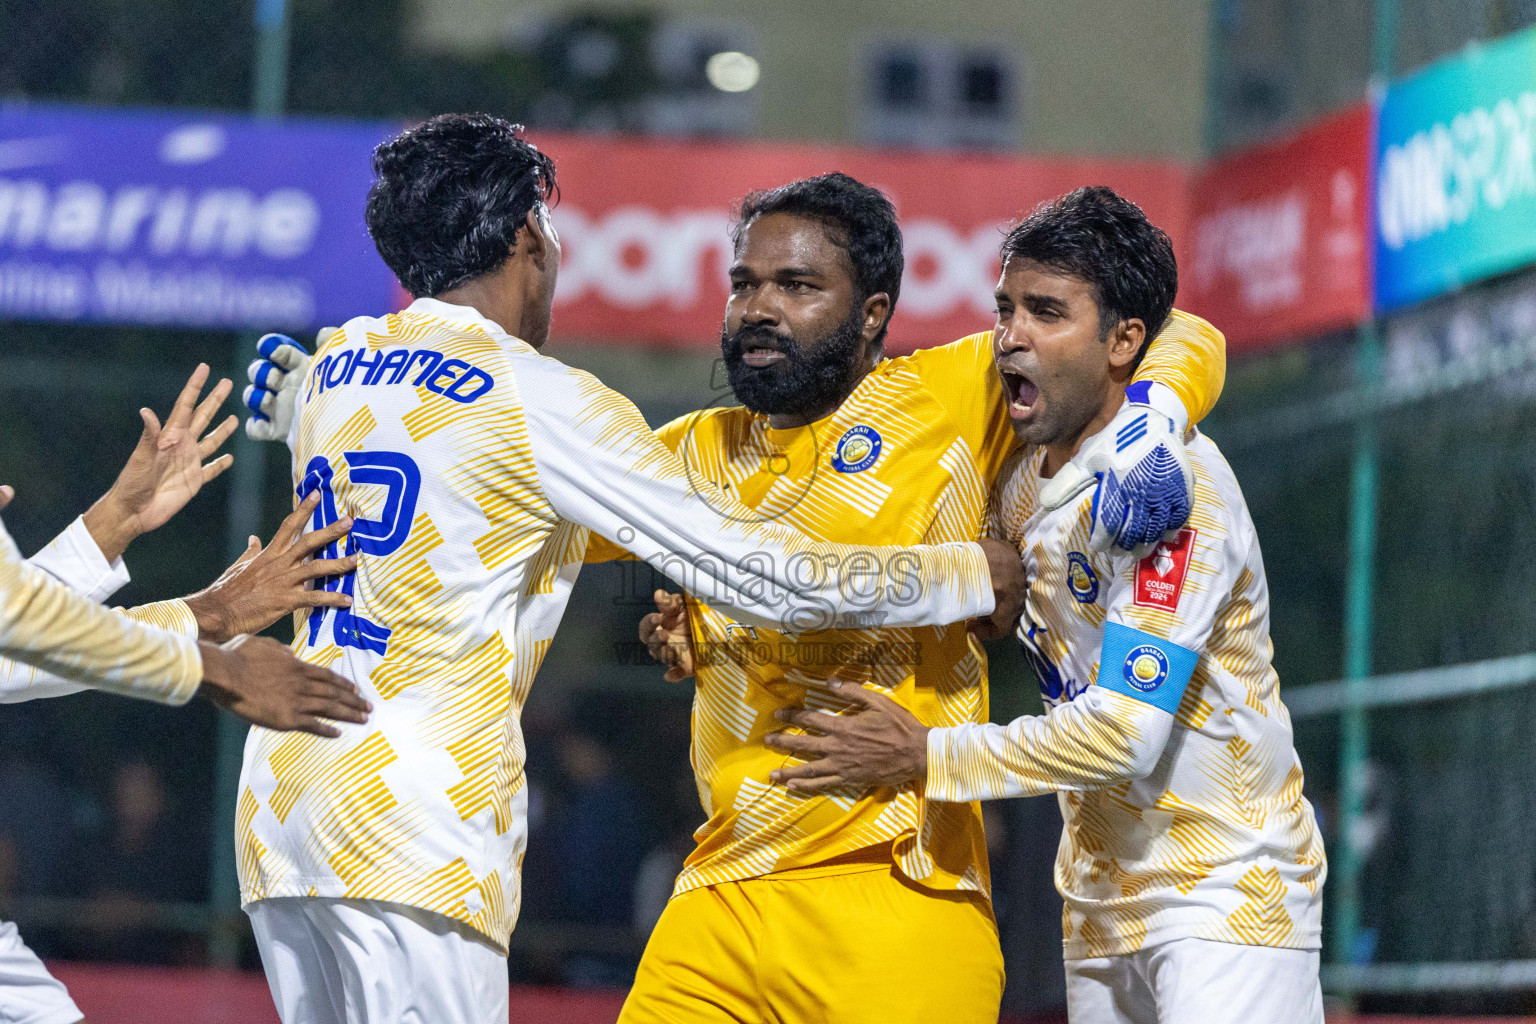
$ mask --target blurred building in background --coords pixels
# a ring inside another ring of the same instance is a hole
[[[1391,74],[1410,71],[1478,41],[1492,39],[1536,23],[1536,5],[1529,0],[1306,0],[1273,3],[1262,0],[1212,0],[1208,149],[1216,152],[1274,137],[1279,132],[1358,101],[1365,94],[1372,75],[1378,13],[1392,20]]]
[[[1199,154],[1208,32],[1205,0],[1172,0],[1162,3],[1055,4],[1034,0],[1003,4],[966,0],[938,5],[901,0],[803,0],[769,5],[723,4],[709,0],[659,0],[640,18],[633,3],[594,2],[573,18],[568,4],[516,4],[505,0],[424,0],[416,9],[410,38],[429,51],[473,54],[527,46],[548,54],[566,77],[586,87],[632,80],[646,67],[654,95],[632,108],[577,112],[571,103],[549,111],[575,128],[627,127],[674,135],[717,135],[928,148],[1028,149],[1039,152],[1189,158]],[[749,57],[756,70],[736,77],[712,57],[735,51]]]

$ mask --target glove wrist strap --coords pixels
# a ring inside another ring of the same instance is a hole
[[[1172,420],[1175,434],[1181,437],[1186,433],[1189,427],[1189,415],[1177,393],[1170,387],[1158,381],[1137,381],[1126,389],[1128,399],[1133,403],[1147,405]]]

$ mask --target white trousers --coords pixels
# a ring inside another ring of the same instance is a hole
[[[310,898],[273,898],[254,903],[248,910],[272,996],[284,1024],[508,1024],[509,984],[506,959],[483,937],[450,918],[421,909],[373,900]]]
[[[40,960],[22,941],[14,923],[0,922],[0,1024],[74,1024],[82,1019],[83,1015],[60,982],[53,978]]]
[[[1069,1021],[1073,1024],[1324,1024],[1318,952],[1242,945],[1198,939],[1178,939],[1127,955],[1065,961]]]

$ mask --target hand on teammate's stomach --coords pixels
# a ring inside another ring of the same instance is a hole
[[[767,746],[805,760],[802,764],[777,769],[770,773],[770,780],[796,793],[817,794],[844,788],[860,792],[898,786],[926,778],[927,727],[900,704],[878,692],[854,683],[833,681],[828,688],[855,706],[853,713],[834,714],[800,708],[784,708],[774,714],[781,721],[806,731],[802,733],[773,732],[763,739]]]
[[[224,645],[198,643],[203,662],[203,680],[198,692],[251,724],[278,730],[301,730],[327,738],[341,735],[331,721],[365,723],[372,708],[353,683],[323,667],[301,661],[285,646],[269,638],[240,635]]]

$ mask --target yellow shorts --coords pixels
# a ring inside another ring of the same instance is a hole
[[[978,894],[934,892],[907,881],[887,864],[823,874],[813,872],[724,883],[687,892],[670,900],[651,936],[618,1024],[997,1024],[1005,974],[996,925],[988,902]]]

